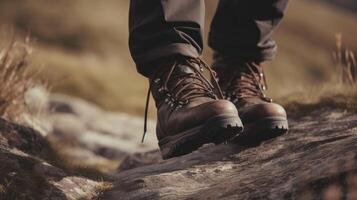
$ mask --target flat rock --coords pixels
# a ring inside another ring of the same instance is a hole
[[[116,180],[114,188],[105,194],[104,199],[275,199],[357,199],[357,114],[334,109],[323,109],[311,113],[307,116],[290,120],[291,128],[289,133],[256,146],[248,146],[235,144],[221,145],[207,145],[189,155],[163,161],[153,157],[152,161],[147,160],[143,163],[137,162],[139,155],[128,161],[134,163],[115,175]]]
[[[158,149],[157,141],[155,134],[151,134],[145,142],[141,144],[141,136],[144,122],[142,118],[118,112],[107,112],[88,102],[78,98],[57,94],[49,94],[48,107],[49,111],[39,120],[44,124],[49,124],[50,128],[47,129],[46,138],[57,151],[65,160],[69,160],[73,167],[84,167],[99,171],[107,174],[116,171],[119,166],[132,155]],[[155,127],[155,122],[149,119],[149,132],[154,133]]]
[[[46,124],[42,134],[26,127],[0,120],[0,199],[24,199],[29,196],[33,199],[101,199],[105,200],[130,199],[289,199],[357,199],[357,114],[334,108],[318,108],[313,112],[304,111],[304,116],[294,116],[290,118],[290,133],[262,143],[253,145],[233,143],[217,145],[207,144],[191,154],[167,160],[162,159],[153,133],[145,144],[140,143],[143,118],[127,115],[129,114],[106,112],[91,104],[75,98],[56,95],[49,98],[49,109],[53,110],[37,121],[39,125]],[[69,172],[64,165],[69,163],[76,169],[76,173]],[[150,132],[154,133],[155,123],[149,121]],[[103,178],[104,181],[91,178],[93,176]]]
[[[70,173],[56,166],[56,164],[60,164],[58,158],[47,141],[43,138],[41,134],[29,128],[5,121],[6,120],[0,119],[0,199],[9,200],[16,199],[43,200],[41,199],[52,200],[63,200],[68,199],[72,200],[83,199],[91,199],[98,196],[101,192],[102,188],[105,187],[106,183]]]

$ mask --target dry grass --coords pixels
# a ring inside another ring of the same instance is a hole
[[[95,103],[108,110],[117,110],[142,115],[144,108],[144,101],[147,88],[147,83],[146,79],[137,74],[128,50],[127,40],[128,36],[127,19],[129,2],[124,0],[108,0],[98,1],[94,0],[80,1],[63,0],[55,3],[51,1],[41,0],[33,2],[26,2],[19,0],[2,0],[0,4],[0,22],[11,24],[20,32],[25,32],[30,29],[36,41],[34,45],[35,51],[31,60],[36,71],[39,66],[45,68],[40,74],[48,79],[54,91],[77,96]],[[305,93],[313,87],[319,88],[324,85],[335,84],[331,79],[336,75],[332,67],[331,52],[335,45],[333,39],[335,32],[343,32],[345,41],[353,49],[357,48],[357,28],[354,26],[357,16],[320,2],[304,0],[291,2],[287,15],[283,23],[274,36],[279,45],[279,53],[277,58],[266,70],[270,87],[269,95],[275,99],[282,96],[289,96],[294,92],[301,90]],[[215,10],[216,0],[207,0],[207,28]],[[205,60],[210,61],[211,55],[209,48],[205,48]]]
[[[19,116],[19,115],[25,111],[25,104],[24,95],[28,89],[34,86],[36,82],[33,74],[28,72],[28,65],[27,60],[28,56],[31,52],[31,49],[28,44],[30,39],[27,37],[24,43],[17,42],[15,39],[10,40],[10,44],[4,45],[5,47],[1,49],[0,54],[0,116],[7,119],[12,120],[16,120]]]
[[[287,109],[290,116],[299,116],[308,115],[311,111],[317,110],[321,108],[328,109],[342,109],[349,112],[356,113],[357,111],[357,86],[351,86],[343,84],[337,84],[327,83],[324,86],[316,88],[311,88],[306,91],[295,92],[294,94],[283,97],[278,99],[279,103],[283,104],[286,109]]]
[[[332,53],[332,58],[334,62],[333,72],[334,76],[331,77],[330,80],[318,87],[312,87],[307,90],[296,92],[291,95],[281,98],[280,100],[286,107],[292,115],[303,115],[318,108],[339,108],[351,112],[357,112],[357,66],[354,52],[343,43],[342,34],[338,33],[336,36],[336,48]]]
[[[336,68],[340,75],[340,79],[342,83],[353,86],[357,84],[357,65],[356,58],[354,52],[344,45],[343,46],[342,34],[340,33],[336,35],[336,49],[333,53],[333,59],[335,63]]]
[[[99,183],[101,184],[96,187],[97,193],[96,197],[92,200],[99,200],[103,199],[102,197],[105,193],[106,192],[113,188],[114,187],[113,183],[109,182],[102,181]]]

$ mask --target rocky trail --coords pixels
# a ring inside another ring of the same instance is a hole
[[[85,101],[67,96],[51,95],[48,105],[49,112],[37,119],[24,120],[31,128],[0,120],[0,199],[32,199],[36,200],[47,199],[55,200],[70,199],[106,199],[110,200],[125,199],[328,199],[357,199],[357,114],[339,109],[326,107],[317,109],[303,116],[295,116],[290,118],[291,129],[288,134],[256,145],[231,144],[207,145],[188,155],[168,160],[162,160],[158,151],[154,133],[155,122],[148,122],[152,132],[144,145],[140,141],[143,119],[120,113],[108,113]]]

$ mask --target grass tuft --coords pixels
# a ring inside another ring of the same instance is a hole
[[[22,113],[26,111],[25,95],[26,91],[35,86],[37,81],[35,79],[36,76],[35,73],[30,73],[28,69],[28,57],[31,53],[32,50],[29,45],[29,38],[27,37],[24,42],[18,42],[13,37],[7,45],[2,44],[0,47],[0,117],[13,121],[16,121]]]
[[[329,84],[319,88],[313,89],[309,91],[297,92],[289,96],[284,97],[279,99],[279,102],[283,104],[286,109],[291,117],[300,117],[308,115],[312,112],[316,110],[327,109],[341,109],[351,113],[357,113],[357,86],[350,86],[342,84],[335,85]]]
[[[357,66],[356,57],[353,51],[346,46],[343,42],[341,32],[336,35],[336,48],[332,53],[332,57],[335,65],[334,68],[334,74],[331,78],[331,80],[318,87],[313,87],[307,90],[296,92],[286,97],[280,98],[280,102],[284,105],[292,116],[301,116],[306,115],[316,109],[329,108],[334,108],[343,109],[349,112],[357,113]]]
[[[102,197],[105,193],[106,192],[110,190],[114,187],[113,183],[109,182],[102,181],[96,188],[97,192],[97,194],[95,198],[92,200],[98,200],[103,199]]]
[[[352,85],[353,85],[357,84],[357,66],[356,57],[353,51],[343,44],[342,34],[338,33],[335,37],[336,37],[336,50],[332,52],[334,62],[337,70],[341,77],[340,81],[345,84]]]

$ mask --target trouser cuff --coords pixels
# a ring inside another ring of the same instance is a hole
[[[244,53],[246,54],[240,54],[240,52],[234,53],[236,54],[230,53],[232,54],[223,53],[216,51],[214,52],[213,57],[213,62],[212,67],[214,68],[227,67],[231,67],[240,66],[245,63],[250,62],[254,62],[258,64],[263,62],[265,61],[269,61],[274,59],[276,54],[276,47],[273,49],[265,50],[258,53],[247,54],[247,52]]]
[[[157,65],[156,64],[159,59],[164,58],[171,57],[177,55],[181,55],[187,57],[198,58],[200,55],[196,48],[189,44],[181,43],[175,43],[166,46],[160,47],[138,55],[133,55],[136,64],[137,70],[139,73],[147,77],[148,77],[157,69]]]

